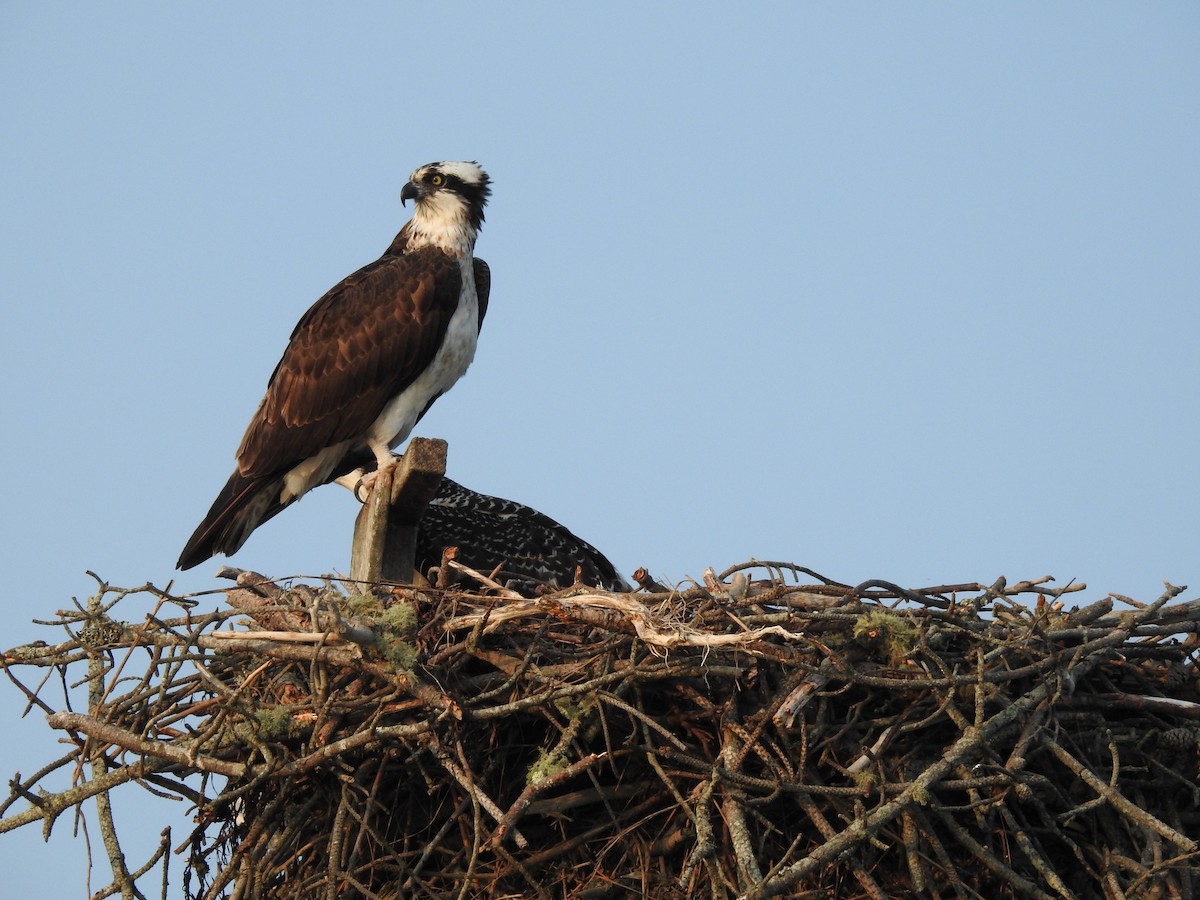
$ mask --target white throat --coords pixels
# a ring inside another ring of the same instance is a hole
[[[417,202],[411,222],[410,246],[436,246],[458,257],[471,255],[477,236],[476,230],[470,225],[466,201],[452,192],[439,191]]]

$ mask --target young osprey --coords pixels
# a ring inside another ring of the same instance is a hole
[[[441,563],[445,548],[458,547],[457,561],[487,575],[498,569],[497,579],[524,594],[535,595],[540,585],[550,589],[571,587],[578,579],[585,584],[625,593],[633,589],[599,550],[544,513],[512,500],[481,494],[445,477],[418,524],[415,553],[416,569],[423,574]]]
[[[490,272],[485,262],[472,256],[490,190],[490,178],[476,162],[438,162],[419,167],[401,191],[401,200],[415,199],[415,213],[380,259],[355,272],[327,292],[300,319],[236,454],[237,467],[182,552],[176,567],[186,570],[218,553],[234,554],[256,527],[313,488],[348,474],[366,459],[381,467],[395,464],[391,449],[401,443],[435,400],[458,380],[472,361],[489,294]]]

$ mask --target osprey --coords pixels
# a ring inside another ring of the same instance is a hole
[[[185,570],[219,553],[236,553],[255,528],[316,486],[336,480],[352,488],[362,469],[395,465],[391,450],[403,441],[435,400],[458,380],[472,361],[489,294],[490,272],[486,263],[472,256],[490,190],[490,178],[476,162],[438,162],[417,168],[401,191],[402,203],[415,199],[414,214],[382,256],[335,285],[306,312],[296,326],[237,451],[235,470],[185,547],[176,566]]]
[[[629,592],[633,588],[619,575],[611,562],[596,548],[547,515],[518,502],[475,492],[445,477],[417,525],[415,568],[423,574],[441,563],[445,548],[458,547],[457,561],[487,575],[496,570],[500,581],[526,594],[537,594],[539,585],[552,589],[570,587],[578,581],[612,591]]]

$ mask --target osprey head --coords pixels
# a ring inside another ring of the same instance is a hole
[[[483,209],[490,195],[490,177],[475,161],[453,162],[446,161],[427,164],[416,169],[402,189],[400,196],[405,205],[410,198],[416,201],[415,219],[437,219],[447,217],[465,217],[471,228],[477,231],[484,219]]]

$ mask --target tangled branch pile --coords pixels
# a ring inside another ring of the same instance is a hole
[[[885,583],[795,585],[796,566],[744,565],[681,591],[616,594],[581,588],[527,600],[494,585],[353,595],[332,584],[285,589],[244,572],[221,612],[164,618],[161,610],[184,601],[158,593],[159,610],[139,624],[121,624],[112,613],[132,592],[102,588],[87,610],[63,615],[71,641],[9,650],[6,666],[92,667],[90,713],[53,712],[48,721],[74,739],[74,750],[57,764],[91,772],[91,780],[61,794],[35,793],[54,766],[12,787],[0,829],[43,820],[132,779],[189,798],[197,807],[198,827],[186,843],[188,897],[814,897],[1182,897],[1200,895],[1197,654],[1200,601],[1174,602],[1181,588],[1118,613],[1111,597],[1071,611],[1047,583],[944,586],[912,593]],[[147,874],[155,859],[137,872],[119,870],[113,891]],[[229,619],[248,616],[245,627],[231,632]]]

